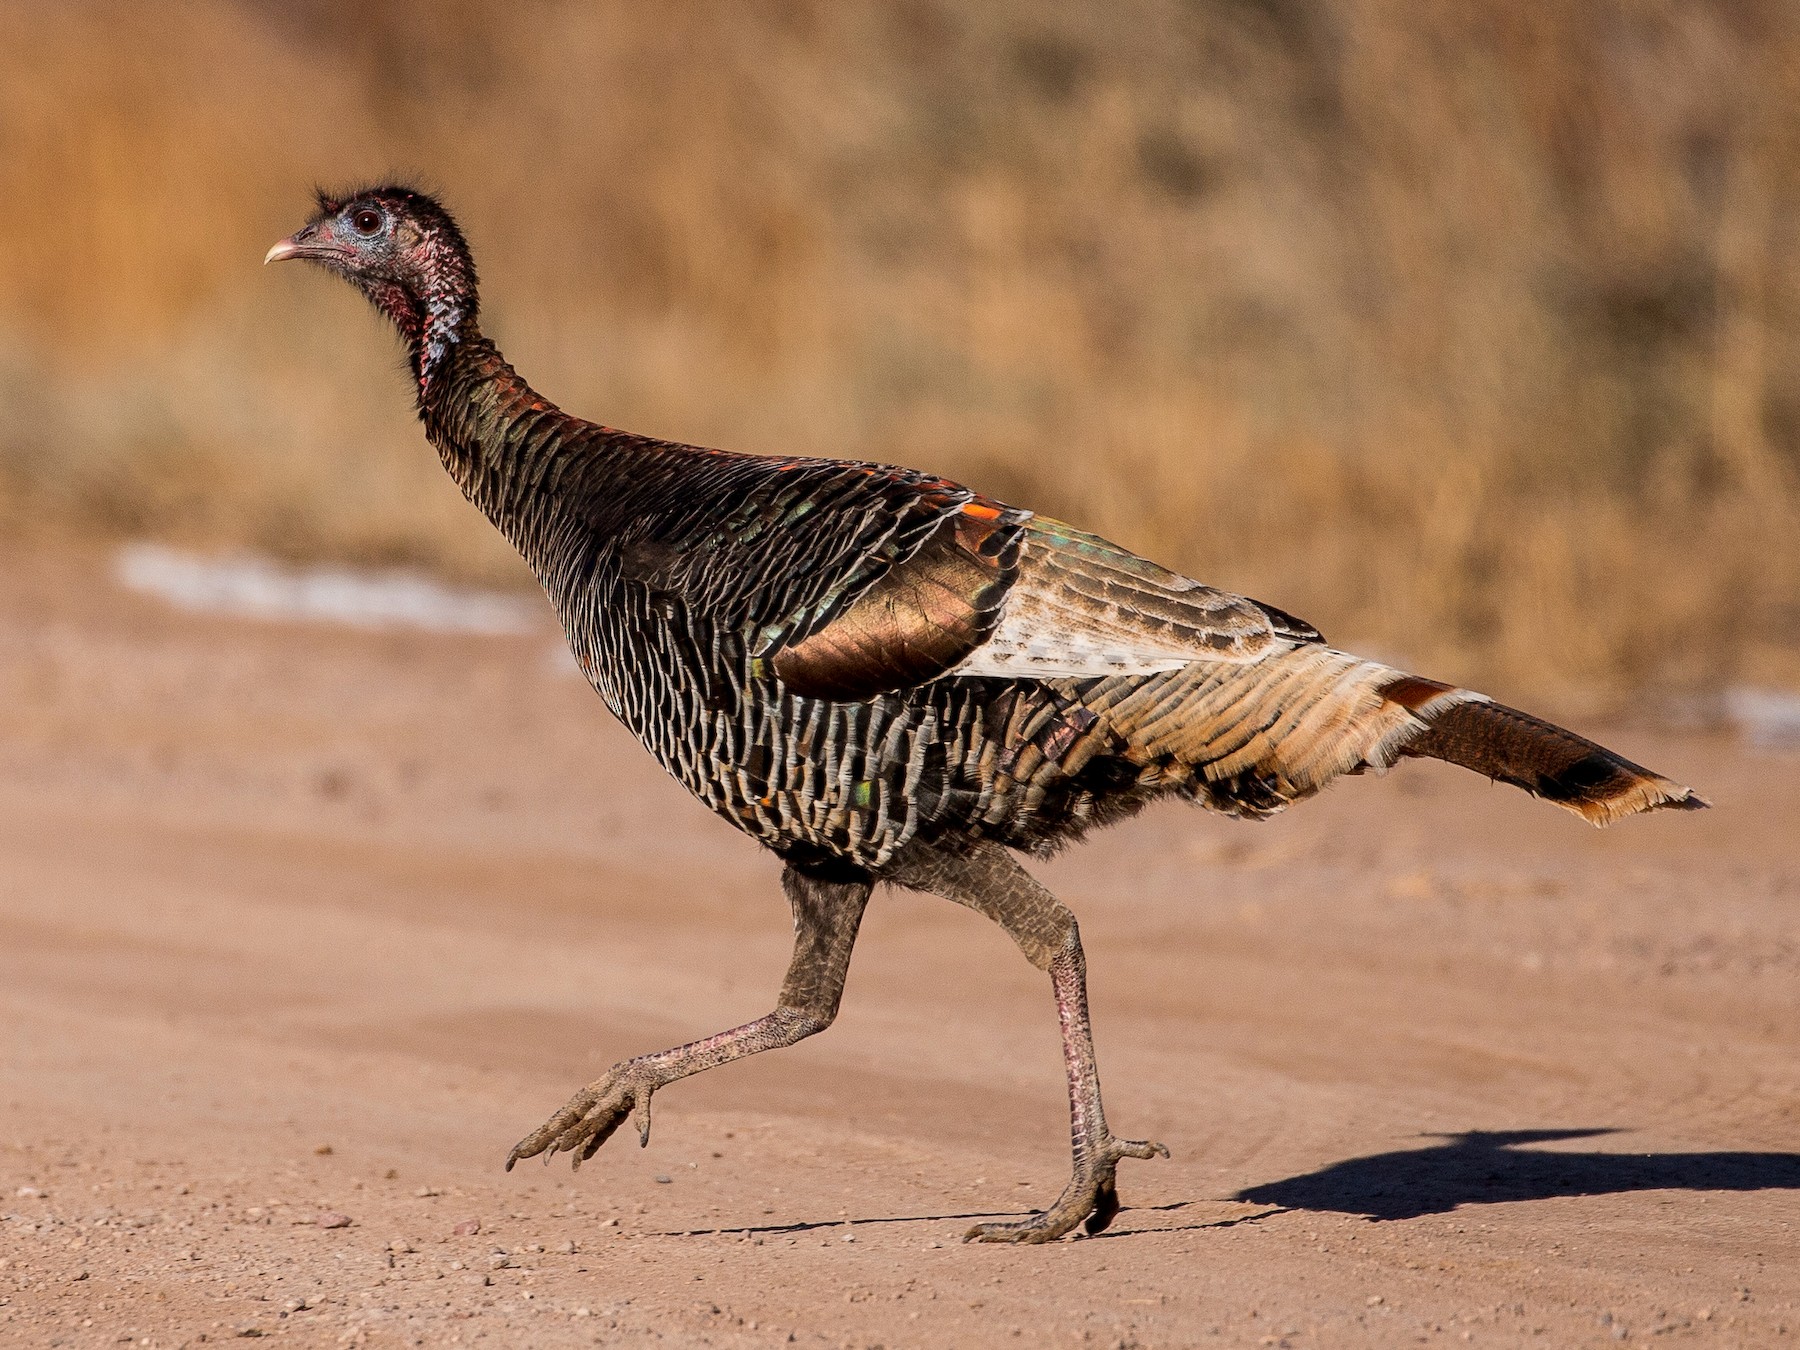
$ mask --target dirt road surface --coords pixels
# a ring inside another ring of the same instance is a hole
[[[1106,1236],[1023,1250],[958,1242],[971,1220],[1045,1204],[1067,1175],[1065,1111],[1050,990],[993,927],[948,903],[895,891],[872,904],[839,1023],[822,1037],[664,1091],[647,1151],[620,1137],[587,1166],[500,1168],[508,1146],[615,1059],[734,1024],[768,1008],[786,959],[788,924],[776,863],[681,794],[551,654],[552,633],[496,639],[370,632],[187,616],[110,586],[101,559],[10,555],[0,591],[0,1344],[170,1346],[268,1336],[299,1345],[1038,1346],[1781,1345],[1800,1332],[1800,757],[1626,726],[1601,729],[1619,749],[1711,794],[1719,809],[1594,829],[1522,795],[1433,764],[1347,784],[1263,827],[1161,809],[1040,870],[1084,924],[1108,1109],[1120,1133],[1166,1141],[1173,1160],[1125,1165],[1125,1214]]]

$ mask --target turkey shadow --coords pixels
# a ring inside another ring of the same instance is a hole
[[[1611,1129],[1475,1131],[1440,1138],[1439,1144],[1342,1161],[1312,1172],[1244,1189],[1231,1198],[1285,1209],[1344,1213],[1378,1221],[1401,1220],[1449,1212],[1466,1205],[1662,1190],[1711,1191],[1800,1190],[1800,1154],[1772,1152],[1621,1153],[1540,1151],[1519,1146],[1613,1134]]]

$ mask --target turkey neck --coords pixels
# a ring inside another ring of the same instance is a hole
[[[625,471],[619,435],[568,415],[532,389],[470,320],[466,322],[419,388],[419,416],[446,469],[466,495],[512,543],[555,598],[564,590],[574,560],[566,555],[583,532],[572,528],[586,512],[580,506],[608,476]]]

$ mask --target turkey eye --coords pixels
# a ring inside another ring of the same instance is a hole
[[[364,208],[353,215],[351,224],[357,232],[366,236],[373,236],[380,231],[382,220],[380,213],[373,209]]]

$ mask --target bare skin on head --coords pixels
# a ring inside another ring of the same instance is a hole
[[[653,1093],[683,1077],[818,1033],[835,1018],[862,912],[878,880],[938,894],[993,918],[1052,982],[1068,1077],[1073,1165],[1070,1183],[1045,1212],[971,1229],[973,1240],[1034,1243],[1105,1228],[1120,1211],[1115,1175],[1120,1160],[1167,1154],[1160,1144],[1115,1139],[1105,1121],[1087,1006],[1085,960],[1074,915],[1022,868],[1014,851],[1043,856],[1171,794],[1230,815],[1263,819],[1345,775],[1429,755],[1516,785],[1599,824],[1652,808],[1704,806],[1695,793],[1574,734],[1484,697],[1329,648],[1314,628],[1271,606],[1201,585],[1083,531],[989,499],[928,472],[850,461],[740,455],[640,437],[571,417],[530,389],[479,329],[475,265],[459,227],[431,196],[397,185],[320,197],[316,216],[267,259],[307,258],[350,280],[393,322],[407,348],[424,430],[453,478],[531,565],[556,609],[579,665],[610,709],[676,779],[723,818],[783,857],[796,946],[774,1011],[737,1028],[616,1065],[514,1148],[506,1161],[568,1151],[577,1167],[629,1119],[647,1144]]]

